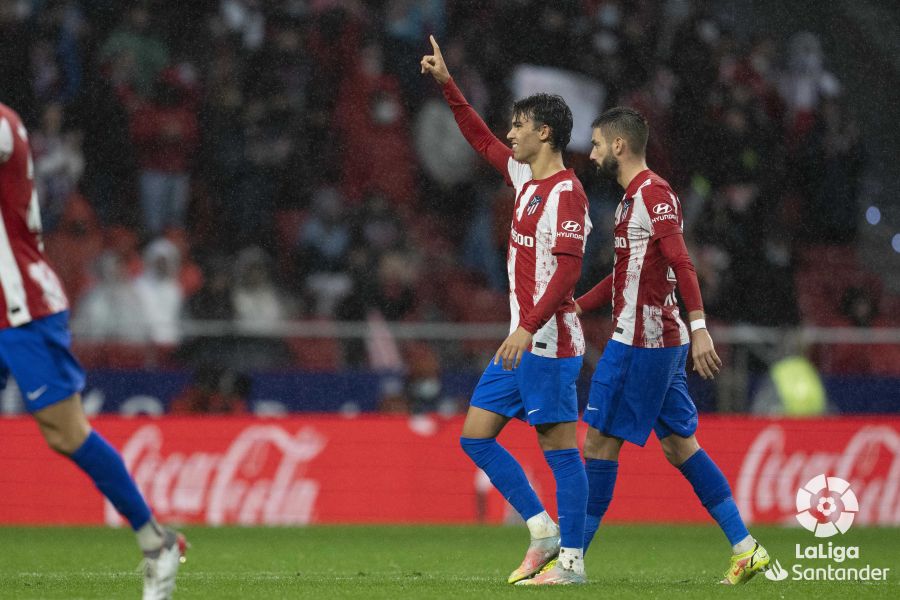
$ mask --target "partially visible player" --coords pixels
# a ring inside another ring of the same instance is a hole
[[[132,526],[144,558],[144,600],[164,600],[170,598],[175,587],[175,577],[186,546],[183,536],[156,523],[147,504],[129,474],[119,453],[91,428],[83,411],[80,394],[84,384],[84,372],[70,351],[70,335],[68,329],[68,301],[57,276],[46,262],[41,241],[41,217],[33,180],[34,170],[27,133],[17,113],[0,102],[0,389],[11,372],[22,392],[26,407],[35,419],[45,440],[52,449],[70,459],[90,477],[100,491]]]
[[[586,551],[610,503],[617,474],[619,453],[624,440],[643,447],[652,428],[659,439],[665,456],[691,484],[701,502],[722,529],[732,546],[731,564],[721,583],[745,583],[769,564],[767,551],[750,535],[738,511],[729,484],[719,468],[699,445],[695,436],[699,416],[687,389],[685,368],[688,350],[692,351],[694,368],[703,378],[712,379],[722,366],[707,330],[698,280],[683,239],[683,220],[680,202],[667,182],[647,167],[645,153],[649,130],[645,117],[630,108],[616,107],[605,112],[593,122],[591,160],[601,174],[618,182],[626,191],[617,209],[614,234],[615,260],[613,273],[577,300],[578,313],[592,311],[612,302],[614,329],[592,378],[589,402],[582,418],[589,426],[584,448],[589,485],[585,546]],[[675,294],[676,283],[688,311],[690,333],[680,317]]]
[[[587,484],[576,440],[577,409],[576,382],[582,363],[584,340],[572,295],[580,273],[586,238],[591,228],[586,195],[573,171],[564,167],[562,154],[571,136],[572,114],[562,98],[541,93],[515,102],[508,135],[511,148],[495,137],[460,92],[449,73],[436,41],[432,38],[433,54],[422,57],[421,70],[437,79],[461,131],[472,147],[500,172],[516,192],[507,260],[510,289],[511,333],[498,350],[473,393],[461,436],[461,447],[519,513],[531,532],[531,541],[523,563],[508,577],[508,582],[538,585],[582,583],[586,581],[582,556]],[[513,416],[526,421],[537,430],[538,440],[556,481],[559,526],[549,517],[517,461],[497,442],[496,437]],[[559,562],[537,575],[555,556]]]

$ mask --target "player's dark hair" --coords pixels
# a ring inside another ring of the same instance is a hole
[[[608,142],[613,137],[621,137],[626,140],[631,151],[638,156],[644,156],[649,135],[649,126],[645,117],[636,110],[626,107],[615,107],[606,111],[593,121],[592,128],[601,128]]]
[[[535,128],[545,124],[550,127],[551,133],[549,141],[553,149],[561,152],[565,150],[571,138],[571,133],[573,126],[573,118],[571,110],[561,96],[543,93],[539,93],[517,101],[513,105],[513,117],[525,116],[532,121]]]

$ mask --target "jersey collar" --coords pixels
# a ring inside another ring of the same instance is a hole
[[[628,198],[633,197],[640,187],[648,178],[648,177],[654,173],[648,168],[638,173],[631,181],[625,191],[625,197]]]

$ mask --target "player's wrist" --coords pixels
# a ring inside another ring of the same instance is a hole
[[[707,326],[704,318],[699,319],[695,319],[690,321],[690,325],[691,333],[694,333],[700,330],[706,330]]]

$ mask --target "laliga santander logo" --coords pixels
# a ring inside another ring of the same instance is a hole
[[[857,498],[847,481],[837,477],[827,477],[823,473],[810,480],[796,492],[796,518],[801,525],[808,530],[814,532],[815,537],[830,537],[839,533],[846,533],[850,528],[859,509]]]

